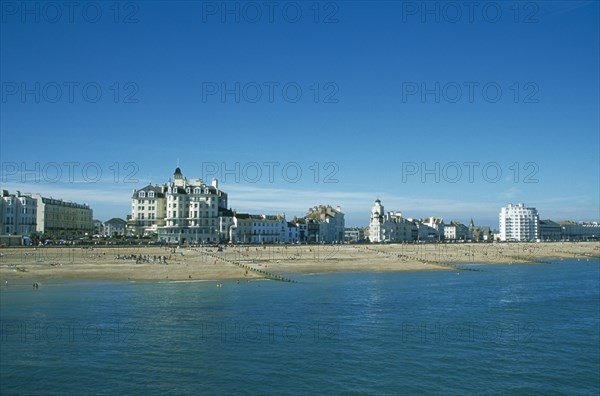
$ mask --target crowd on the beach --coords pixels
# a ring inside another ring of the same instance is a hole
[[[137,255],[133,254],[131,255],[115,255],[114,260],[128,260],[135,261],[136,264],[149,263],[168,264],[168,260],[172,259],[170,254],[168,258],[164,255],[152,255],[154,256],[146,255]]]

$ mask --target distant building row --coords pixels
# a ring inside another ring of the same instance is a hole
[[[514,205],[510,204],[500,209],[499,220],[499,232],[494,235],[488,227],[476,227],[472,219],[469,227],[457,222],[444,223],[443,219],[434,217],[423,219],[404,218],[400,212],[386,212],[381,202],[378,198],[371,210],[369,229],[369,241],[374,242],[427,242],[447,240],[482,241],[491,241],[495,239],[502,241],[568,241],[596,240],[600,239],[600,226],[597,222],[577,223],[568,221],[562,222],[554,222],[550,220],[540,220],[536,209],[527,207],[523,204]]]
[[[521,203],[515,205],[509,204],[501,209],[499,216],[499,228],[500,232],[499,239],[503,241],[572,241],[595,240],[600,239],[600,224],[597,222],[580,222],[576,223],[571,221],[555,222],[551,220],[540,220],[538,212],[536,208],[528,207]]]
[[[43,197],[39,194],[21,194],[18,190],[15,194],[11,194],[6,190],[2,190],[2,195],[0,201],[0,234],[9,235],[19,235],[27,237],[34,233],[41,234],[46,234],[52,237],[64,238],[84,235],[93,231],[92,210],[88,205],[75,203],[58,199]]]
[[[436,217],[432,217],[421,219],[406,218],[399,212],[390,211],[386,213],[384,207],[379,199],[377,199],[371,211],[369,227],[369,240],[372,242],[394,243],[395,242],[433,242],[445,240],[477,240],[486,241],[492,238],[490,229],[487,227],[475,227],[472,220],[469,227],[457,222],[452,222],[445,224],[442,218]]]
[[[223,242],[246,243],[280,243],[313,242],[340,243],[344,241],[344,216],[339,207],[335,210],[330,206],[320,206],[310,209],[304,218],[287,221],[284,214],[271,215],[240,213],[228,208],[228,194],[219,189],[217,179],[213,179],[209,186],[199,178],[187,180],[178,167],[169,181],[162,185],[150,185],[133,191],[131,213],[127,225],[130,234],[141,236],[155,233],[160,241],[168,243],[214,243]]]

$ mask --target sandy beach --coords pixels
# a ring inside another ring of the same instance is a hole
[[[455,270],[467,264],[540,263],[547,259],[563,259],[598,260],[600,256],[600,244],[596,242],[557,242],[550,243],[457,244],[321,245],[271,245],[229,246],[220,251],[213,247],[104,246],[84,247],[67,246],[2,248],[0,259],[0,281],[25,280],[40,281],[53,278],[70,279],[140,280],[237,280],[267,278],[281,280],[293,280],[293,274],[333,272],[381,272],[443,270]]]

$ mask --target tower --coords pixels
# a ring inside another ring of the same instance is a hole
[[[371,212],[369,230],[369,238],[371,242],[382,242],[382,227],[384,219],[384,208],[382,204],[381,206],[381,201],[377,198]]]

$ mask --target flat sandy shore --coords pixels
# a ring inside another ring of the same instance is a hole
[[[229,246],[219,252],[215,247],[184,247],[176,248],[133,246],[97,246],[93,248],[71,247],[13,247],[0,249],[0,281],[23,280],[39,281],[52,278],[71,279],[141,280],[214,280],[270,278],[282,280],[293,279],[293,274],[333,272],[382,272],[440,270],[455,270],[467,264],[536,263],[549,259],[559,259],[600,260],[600,242],[558,242],[553,243],[454,244],[325,245]]]

